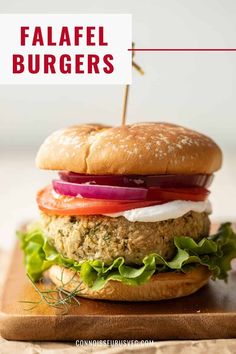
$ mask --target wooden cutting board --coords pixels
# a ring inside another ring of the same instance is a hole
[[[193,295],[183,298],[158,302],[141,303],[133,303],[111,302],[81,299],[80,306],[70,306],[68,314],[63,315],[55,309],[43,304],[32,310],[26,310],[27,305],[18,301],[23,300],[36,301],[40,299],[25,274],[25,270],[23,266],[22,253],[17,246],[13,255],[12,261],[3,291],[1,308],[0,325],[1,335],[5,338],[11,340],[53,340],[100,339],[153,339],[157,340],[178,339],[194,339],[227,338],[236,337],[236,272],[231,272],[228,285],[221,281],[212,282]],[[42,287],[51,287],[50,283]]]

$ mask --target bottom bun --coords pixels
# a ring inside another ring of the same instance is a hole
[[[189,295],[195,292],[207,283],[211,274],[207,267],[199,266],[186,273],[177,272],[173,272],[154,274],[147,283],[141,285],[135,286],[128,285],[121,282],[112,280],[108,281],[104,287],[97,291],[93,291],[81,281],[79,274],[69,269],[54,265],[48,270],[49,277],[56,285],[62,287],[69,292],[78,291],[78,296],[94,299],[110,300],[117,301],[154,301],[181,297]]]

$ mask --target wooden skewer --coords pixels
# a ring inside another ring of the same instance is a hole
[[[129,92],[129,86],[131,85],[126,85],[125,87],[125,91],[123,103],[122,118],[122,126],[125,126],[126,124],[126,119],[127,107]],[[144,75],[144,72],[140,66],[133,61],[133,58],[135,53],[133,50],[132,55],[132,66],[142,75]],[[132,48],[134,48],[134,43],[132,43]]]
[[[144,71],[143,70],[138,64],[133,61],[132,62],[132,66],[142,75],[144,75]]]
[[[129,86],[131,85],[126,85],[125,87],[125,91],[123,105],[122,120],[122,126],[125,126],[126,122],[126,118],[127,106],[128,98],[129,90]]]

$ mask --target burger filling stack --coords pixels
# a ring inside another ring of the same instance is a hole
[[[35,162],[38,168],[58,171],[58,175],[51,184],[38,192],[37,202],[41,215],[40,223],[29,226],[26,232],[19,232],[27,272],[32,281],[38,281],[46,270],[52,282],[72,292],[75,288],[78,296],[100,299],[127,301],[150,301],[174,298],[191,294],[207,283],[210,277],[226,280],[231,261],[236,255],[236,237],[229,223],[223,224],[215,235],[209,236],[210,230],[209,215],[212,209],[209,199],[209,188],[213,179],[213,173],[222,166],[222,153],[216,143],[206,136],[186,128],[166,123],[141,123],[119,127],[110,127],[99,125],[79,125],[57,131],[47,138],[40,148]]]

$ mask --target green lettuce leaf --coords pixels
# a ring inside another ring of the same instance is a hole
[[[71,269],[80,273],[81,280],[94,290],[100,290],[108,280],[116,280],[131,285],[138,285],[147,282],[155,272],[160,272],[177,271],[186,272],[193,267],[200,264],[206,266],[211,270],[213,279],[219,278],[227,281],[227,273],[231,268],[230,264],[232,259],[236,257],[236,236],[229,222],[221,225],[217,233],[209,238],[204,238],[199,242],[195,242],[191,237],[175,237],[174,242],[176,249],[176,253],[172,260],[168,261],[158,254],[154,253],[150,254],[143,259],[141,266],[129,266],[125,264],[123,257],[117,257],[110,266],[105,265],[103,261],[99,260],[90,260],[79,262],[67,258],[58,253],[55,249],[44,236],[42,231],[37,227],[30,229],[26,232],[17,232],[21,247],[24,252],[24,261],[27,273],[33,281],[39,280],[42,276],[43,272],[53,265],[60,265]]]

